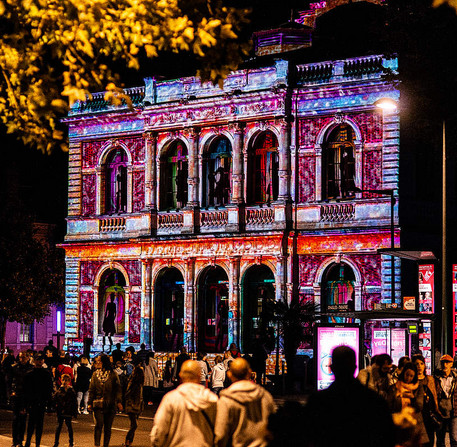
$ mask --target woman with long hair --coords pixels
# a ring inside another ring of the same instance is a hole
[[[422,412],[424,401],[424,389],[422,385],[419,381],[416,367],[412,362],[407,362],[398,377],[398,381],[389,388],[387,394],[387,400],[392,413],[405,413],[410,410],[412,418],[416,421],[413,436],[413,443],[404,445],[418,445],[422,446],[426,445],[429,441],[422,417]]]
[[[159,372],[157,362],[154,358],[155,354],[154,352],[149,352],[146,359],[145,363],[144,374],[145,377],[144,382],[144,393],[146,402],[150,405],[152,404],[153,389],[158,389],[159,385]]]
[[[140,414],[143,409],[143,387],[145,379],[144,371],[140,363],[137,362],[127,384],[125,396],[125,412],[128,416],[130,421],[130,427],[125,440],[125,446],[131,446],[133,442],[135,432],[137,428],[137,421]]]
[[[100,447],[102,429],[104,433],[103,442],[103,447],[108,447],[111,435],[111,429],[117,409],[122,412],[122,392],[119,379],[111,364],[110,359],[106,354],[101,354],[95,358],[95,368],[90,382],[89,389],[88,410],[93,411],[93,415],[95,424],[94,433],[94,447]]]
[[[424,389],[424,404],[422,413],[424,424],[429,440],[430,441],[423,446],[429,447],[433,447],[434,443],[436,427],[436,422],[433,421],[431,416],[434,414],[440,419],[440,414],[438,408],[438,404],[437,393],[434,378],[426,374],[425,358],[420,354],[415,354],[412,358],[413,363],[416,365],[419,381],[422,385]]]

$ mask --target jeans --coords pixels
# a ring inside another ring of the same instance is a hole
[[[131,445],[132,444],[134,439],[134,435],[138,425],[137,423],[138,415],[132,413],[128,413],[128,415],[130,422],[130,428],[126,436],[126,440],[125,444],[127,445]]]
[[[74,443],[73,437],[72,418],[71,416],[66,416],[58,415],[57,417],[58,423],[55,434],[55,438],[54,447],[58,447],[60,435],[64,421],[66,425],[68,430],[69,438],[69,443],[70,447],[72,447]]]
[[[44,418],[45,412],[45,406],[40,404],[36,404],[31,406],[28,411],[29,420],[28,421],[27,432],[27,436],[25,446],[30,447],[31,441],[34,432],[35,430],[35,443],[36,447],[39,447],[40,445],[43,429]]]
[[[18,407],[14,407],[13,410],[12,434],[13,440],[13,445],[21,445],[24,439],[24,435],[26,427],[27,414],[25,410]]]
[[[103,444],[104,447],[108,447],[109,445],[111,434],[111,429],[114,419],[116,413],[114,408],[110,410],[94,409],[93,414],[95,424],[94,433],[94,443],[95,447],[99,447],[101,438],[102,428],[104,433]]]
[[[81,401],[83,401],[83,411],[87,411],[88,401],[89,396],[89,392],[88,391],[84,392],[78,391],[77,394],[77,401],[78,411],[80,410],[81,406]]]
[[[457,447],[457,417],[450,417],[452,418],[447,418],[443,420],[443,425],[440,430],[436,432],[437,442],[437,447],[445,447],[445,440],[447,428],[449,430],[450,444],[451,447]]]

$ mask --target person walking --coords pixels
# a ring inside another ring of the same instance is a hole
[[[69,438],[69,447],[74,447],[74,440],[72,422],[72,418],[77,416],[78,404],[76,394],[71,385],[71,376],[65,373],[61,378],[62,385],[56,392],[54,395],[54,399],[57,417],[57,426],[55,436],[54,447],[58,447],[59,443],[60,435],[63,423],[67,426]]]
[[[92,375],[92,371],[89,366],[89,361],[85,356],[81,356],[80,361],[80,366],[77,367],[76,373],[75,390],[77,394],[77,409],[79,414],[88,414],[87,405],[88,407],[89,388],[90,380]],[[81,401],[83,403],[83,407],[81,411]]]
[[[394,447],[394,427],[391,414],[385,399],[353,377],[356,369],[356,352],[348,346],[339,346],[333,350],[332,355],[331,367],[335,380],[328,388],[311,395],[305,408],[305,415],[303,419],[303,429],[307,438],[305,447]]]
[[[419,381],[416,366],[412,363],[408,361],[403,367],[397,381],[389,389],[387,395],[387,401],[392,413],[401,413],[404,409],[409,407],[413,409],[412,416],[416,422],[413,434],[413,436],[421,446],[428,443],[429,439],[425,427],[423,420],[422,413],[424,401],[424,389],[422,385]]]
[[[255,446],[260,447],[267,445],[267,425],[270,414],[274,413],[276,408],[271,394],[262,387],[250,380],[252,372],[248,362],[242,358],[236,358],[231,364],[227,374],[232,382],[229,388],[220,392],[219,397],[215,427],[215,446],[220,447],[230,446],[241,447]]]
[[[101,354],[95,358],[95,369],[90,382],[89,389],[88,410],[93,412],[95,422],[94,435],[94,447],[100,447],[101,436],[103,431],[103,446],[108,447],[111,436],[111,429],[116,412],[116,406],[119,411],[123,411],[122,400],[122,391],[118,376],[113,370],[109,357],[105,354]]]
[[[372,365],[360,371],[357,377],[362,384],[363,385],[375,391],[384,398],[386,398],[388,389],[394,382],[391,374],[392,366],[392,358],[387,354],[380,354],[372,357]]]
[[[441,357],[440,362],[441,368],[436,371],[434,375],[438,402],[438,408],[443,418],[443,422],[442,426],[436,433],[437,443],[437,447],[445,447],[445,442],[446,432],[449,432],[450,443],[451,447],[457,447],[457,397],[455,392],[457,381],[457,372],[452,369],[453,363],[453,359],[450,355],[446,354]]]
[[[44,358],[42,355],[37,355],[34,360],[35,364],[33,369],[27,373],[24,380],[25,387],[28,417],[27,435],[25,445],[25,447],[30,447],[33,434],[35,431],[35,446],[39,447],[40,445],[43,429],[44,417],[47,405],[52,398],[53,388],[52,376],[48,369],[43,368]]]
[[[171,359],[168,359],[165,364],[163,371],[163,388],[168,391],[169,390],[173,387],[173,371]]]
[[[18,362],[14,364],[11,369],[12,385],[11,390],[11,401],[13,413],[12,432],[13,446],[22,446],[26,427],[27,415],[26,407],[25,376],[34,368],[30,363],[30,358],[28,353],[24,351],[21,351],[18,356]]]
[[[224,381],[226,376],[226,372],[224,364],[220,355],[215,356],[215,365],[212,370],[211,377],[211,388],[213,392],[219,395],[220,391],[224,389]]]
[[[153,447],[174,447],[191,445],[201,447],[213,447],[213,433],[217,407],[217,396],[208,389],[200,384],[201,367],[195,360],[187,360],[182,365],[179,376],[182,383],[176,389],[165,394],[156,413],[151,433],[151,442]]]
[[[147,356],[145,365],[144,374],[145,377],[144,382],[144,393],[146,402],[150,405],[152,405],[152,400],[153,390],[155,389],[157,390],[159,386],[159,372],[157,362],[154,358],[155,355],[154,352],[149,352]]]
[[[185,361],[190,359],[190,357],[185,346],[183,346],[182,348],[181,346],[180,354],[175,358],[175,362],[173,372],[173,381],[178,382],[180,370],[182,365]]]
[[[137,429],[137,421],[140,414],[143,409],[143,386],[145,379],[144,371],[139,358],[135,367],[128,381],[125,396],[125,413],[128,415],[130,423],[130,427],[126,437],[124,445],[127,446],[131,446],[133,442],[136,429]]]
[[[203,386],[207,387],[208,378],[209,378],[211,370],[208,368],[208,364],[205,360],[206,354],[198,351],[197,356],[197,361],[200,366],[201,369],[200,382]]]
[[[438,401],[434,377],[426,374],[426,368],[425,359],[422,354],[416,354],[411,358],[417,369],[418,378],[424,389],[424,403],[422,413],[425,428],[429,439],[428,443],[424,444],[424,447],[433,447],[435,443],[435,432],[439,425],[442,419],[441,415],[438,409]]]

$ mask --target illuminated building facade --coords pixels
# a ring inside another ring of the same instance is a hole
[[[397,73],[397,58],[378,54],[369,56],[301,64],[280,57],[272,63],[258,67],[241,69],[228,76],[222,88],[188,77],[165,82],[147,78],[144,86],[127,90],[134,102],[134,109],[110,107],[98,93],[88,102],[75,104],[67,119],[70,143],[68,230],[64,246],[66,251],[66,334],[68,346],[81,347],[84,339],[93,339],[93,349],[102,350],[106,319],[114,319],[113,342],[137,346],[143,342],[157,352],[175,351],[183,344],[191,351],[222,352],[232,341],[248,352],[258,336],[272,349],[276,341],[271,307],[274,300],[290,300],[296,292],[302,300],[311,300],[325,313],[338,315],[328,320],[347,322],[341,313],[371,311],[393,299],[400,304],[400,265],[396,263],[395,294],[391,294],[391,258],[377,253],[378,249],[391,247],[391,206],[390,197],[362,191],[399,188],[399,112],[385,112],[373,105],[381,98],[399,99],[399,91],[384,75]],[[394,209],[395,245],[400,242],[397,199]],[[261,32],[256,43],[260,48],[266,40]]]

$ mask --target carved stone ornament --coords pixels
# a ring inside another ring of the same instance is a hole
[[[334,122],[337,124],[342,124],[347,120],[347,116],[341,113],[336,113],[334,116]]]

